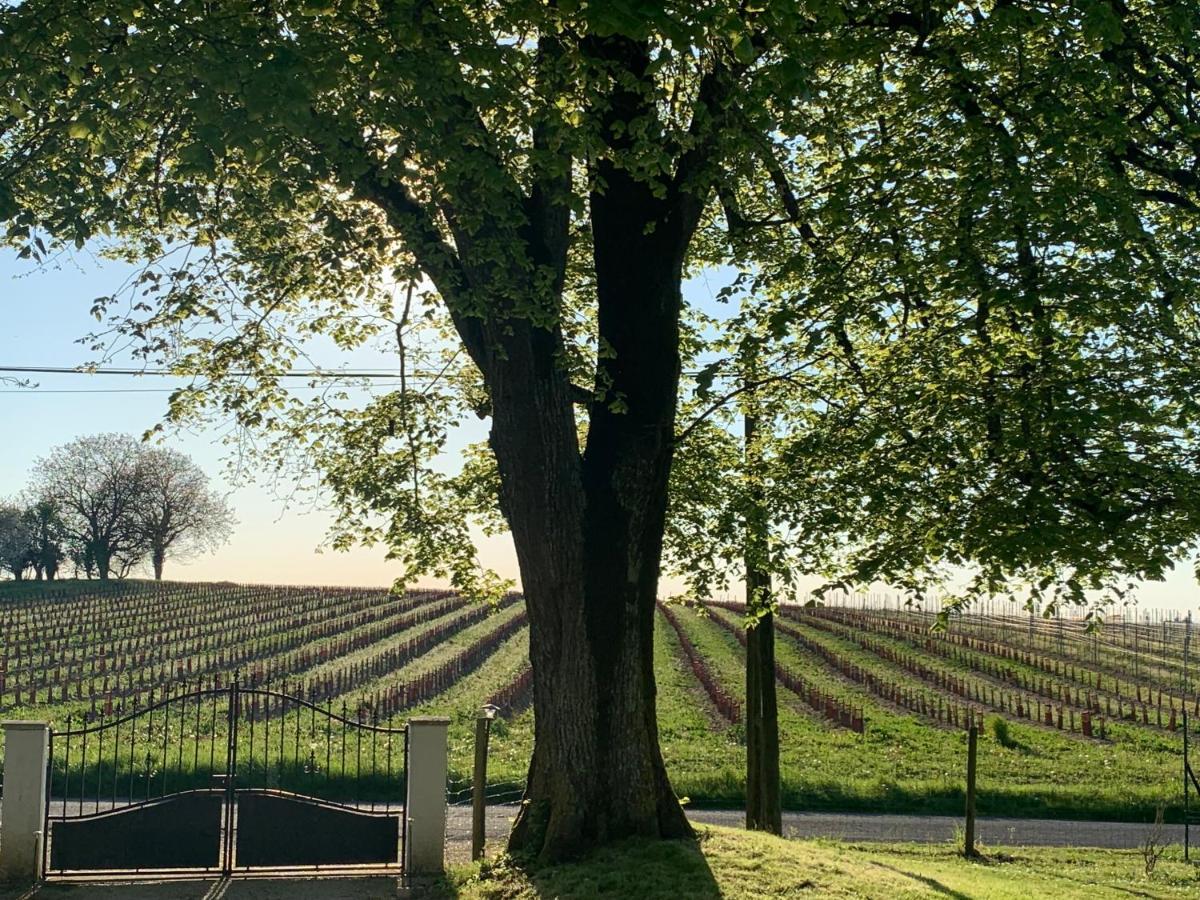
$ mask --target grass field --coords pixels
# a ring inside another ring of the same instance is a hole
[[[851,898],[987,898],[991,900],[1024,900],[1031,897],[1054,897],[1063,900],[1101,900],[1134,896],[1149,898],[1196,897],[1200,892],[1200,869],[1174,857],[1161,859],[1148,876],[1141,854],[1131,851],[992,849],[979,861],[966,861],[951,848],[910,845],[862,846],[813,841],[791,841],[759,834],[707,826],[700,831],[699,841],[651,842],[630,841],[600,850],[580,862],[543,869],[525,870],[504,859],[482,867],[463,867],[452,872],[444,895],[474,900],[521,900],[540,897],[573,898],[617,897],[662,898],[731,898],[828,897]]]
[[[1177,819],[1180,800],[1180,730],[1169,723],[1196,697],[1182,681],[1181,643],[1168,625],[1114,627],[1103,642],[1071,625],[1046,634],[996,615],[954,624],[949,635],[930,636],[927,617],[913,611],[789,610],[780,620],[777,654],[780,665],[828,695],[863,711],[863,734],[829,721],[781,684],[779,688],[782,770],[785,808],[958,814],[962,808],[965,732],[939,716],[954,703],[987,719],[980,743],[979,810],[986,815],[1152,820],[1159,805]],[[235,671],[311,697],[326,707],[356,709],[397,722],[417,713],[450,715],[450,795],[461,798],[469,785],[476,711],[526,667],[528,632],[519,598],[493,611],[463,603],[444,592],[396,597],[380,590],[201,585],[156,585],[132,582],[99,590],[96,584],[0,585],[0,714],[6,717],[95,720],[162,696],[163,685],[227,683]],[[660,738],[673,785],[692,805],[742,806],[744,728],[721,714],[685,659],[677,634],[659,614],[655,642]],[[678,608],[675,619],[725,693],[742,699],[744,651],[729,629],[741,626],[739,610],[711,605],[704,613]],[[515,799],[523,784],[532,743],[533,717],[525,698],[493,723],[488,791],[494,800]],[[281,762],[302,769],[320,737],[300,715],[285,711],[273,728],[297,736]],[[88,780],[125,779],[128,773],[93,747],[98,769]],[[158,737],[135,735],[130,766],[139,767]],[[411,700],[402,692],[435,675],[435,687]],[[908,707],[883,698],[880,683],[908,697]],[[1081,731],[1085,711],[1096,726],[1091,737]],[[464,653],[481,645],[484,656],[463,663]],[[846,677],[851,669],[877,686]]]

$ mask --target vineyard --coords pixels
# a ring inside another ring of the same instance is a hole
[[[847,602],[817,608],[785,607],[777,618],[776,667],[785,807],[796,808],[959,813],[965,727],[981,725],[979,807],[986,814],[1128,819],[1152,819],[1157,805],[1177,815],[1184,708],[1194,733],[1200,707],[1185,667],[1183,623],[1112,621],[1091,632],[1081,622],[980,614],[955,619],[947,631],[931,632],[932,615],[917,610],[872,608]],[[398,724],[411,715],[451,715],[451,797],[468,793],[474,717],[485,702],[502,710],[493,728],[489,794],[495,801],[519,798],[532,744],[532,675],[527,656],[528,627],[522,600],[515,593],[488,607],[445,591],[425,590],[396,595],[385,590],[122,582],[102,586],[86,583],[0,585],[0,715],[86,728],[194,691],[229,686],[266,687],[373,726]],[[674,785],[692,804],[741,805],[744,767],[744,610],[739,604],[711,602],[702,608],[659,605],[655,652],[661,742]],[[125,738],[125,747],[82,747],[96,792],[135,793],[154,778],[203,779],[211,775],[200,760],[156,758],[154,747],[173,732],[209,729],[199,703]],[[336,779],[338,752],[302,709],[266,699],[238,711],[263,741],[263,766],[277,751],[280,765]],[[387,799],[397,747],[371,745],[372,790]]]

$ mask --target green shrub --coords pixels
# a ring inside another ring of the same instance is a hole
[[[1017,742],[1010,733],[1008,720],[996,715],[989,720],[988,726],[994,739],[1002,746],[1010,749],[1017,746]]]

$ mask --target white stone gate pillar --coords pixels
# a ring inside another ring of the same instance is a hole
[[[30,883],[41,877],[41,834],[45,826],[49,725],[43,722],[9,721],[0,723],[4,736],[4,785],[3,808],[0,814],[0,880]]]
[[[440,873],[444,871],[444,850],[447,803],[447,736],[450,719],[443,717],[420,717],[409,720],[406,814],[408,818],[407,872],[417,875]]]

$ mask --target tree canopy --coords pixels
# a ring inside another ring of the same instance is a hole
[[[685,832],[658,754],[649,643],[676,445],[701,455],[674,468],[677,482],[671,553],[694,572],[723,558],[701,526],[739,496],[760,495],[778,522],[777,566],[917,585],[938,562],[979,566],[978,591],[1021,577],[1068,591],[1157,575],[1196,540],[1196,228],[1200,118],[1195,106],[1198,4],[1093,0],[959,3],[838,0],[691,3],[379,0],[179,2],[28,0],[0,5],[0,213],[19,252],[37,259],[94,240],[143,268],[127,289],[95,302],[102,330],[132,337],[139,353],[196,380],[171,398],[171,415],[224,414],[265,435],[269,458],[315,465],[340,506],[344,538],[384,539],[414,572],[444,572],[469,589],[490,588],[474,559],[467,521],[512,528],[530,611],[538,731],[528,799],[513,841],[553,857],[616,834]],[[385,335],[396,340],[405,385],[360,407],[334,390],[308,405],[287,394],[284,375],[318,336],[347,349]],[[764,466],[744,491],[720,425],[752,383]],[[433,464],[454,426],[473,415],[490,421],[490,438],[454,473]],[[731,274],[727,313],[683,302],[681,281],[702,268]],[[752,344],[760,376],[741,367]]]
[[[726,392],[713,385],[714,372],[729,375],[737,392],[747,383],[776,426],[767,442],[771,508],[781,535],[772,560],[775,572],[824,573],[836,582],[883,581],[919,591],[964,566],[974,575],[958,601],[1027,584],[1037,599],[1083,601],[1085,589],[1122,590],[1137,579],[1156,579],[1195,549],[1200,515],[1197,445],[1197,270],[1198,129],[1194,73],[1198,12],[1192,4],[985,4],[923,23],[912,43],[881,52],[872,71],[828,93],[782,131],[794,136],[758,174],[724,187],[717,226],[728,234],[740,273],[726,300],[732,309],[705,347],[694,406],[701,411]],[[680,451],[697,459],[679,467],[678,527],[691,529],[673,541],[684,571],[710,579],[739,556],[737,484],[745,482],[739,441],[711,429],[692,432]],[[739,362],[751,344],[768,363],[750,378]]]
[[[123,577],[148,560],[156,579],[161,579],[167,554],[177,559],[199,551],[216,549],[229,537],[234,519],[226,501],[209,487],[207,476],[185,454],[165,448],[148,446],[127,435],[109,433],[81,437],[56,448],[35,465],[30,493],[33,498],[23,516],[27,564],[52,577],[64,555],[71,558],[77,570],[106,581],[112,573]]]

